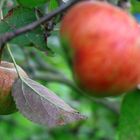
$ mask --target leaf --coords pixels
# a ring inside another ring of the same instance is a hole
[[[9,12],[6,16],[2,22],[0,22],[0,34],[10,31],[12,31],[19,28],[31,23],[37,20],[35,15],[35,11],[32,9],[24,8],[20,7],[16,7],[10,11]],[[42,31],[41,27],[38,27],[38,28],[30,32],[26,33],[25,34],[18,37],[17,37],[10,42],[18,45],[23,47],[24,46],[32,46],[37,48],[43,51],[50,51],[50,50],[47,46],[45,39],[43,29]]]
[[[131,93],[126,95],[123,101],[121,108],[121,113],[119,125],[119,140],[140,140],[140,91],[138,90],[136,90]]]
[[[19,4],[20,4],[25,7],[32,8],[36,8],[34,7],[39,6],[44,4],[49,0],[17,0]]]
[[[25,117],[34,122],[37,123],[44,125],[48,125],[49,127],[53,127],[59,125],[63,125],[67,123],[73,122],[73,121],[85,119],[85,117],[81,115],[75,110],[73,109],[68,105],[61,99],[51,91],[45,87],[38,83],[28,78],[23,78],[25,79],[21,80],[20,79],[14,84],[12,92],[14,99],[19,110]]]
[[[58,1],[56,0],[51,0],[49,3],[48,9],[50,10],[48,11],[52,11],[56,9],[59,5],[58,6]]]

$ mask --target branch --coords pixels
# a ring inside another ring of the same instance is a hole
[[[0,36],[0,48],[4,46],[6,42],[7,42],[13,39],[13,38],[23,34],[27,32],[31,31],[36,28],[40,25],[47,21],[51,20],[52,18],[65,11],[73,5],[79,1],[80,0],[72,0],[68,2],[67,3],[60,6],[59,8],[52,12],[48,14],[36,21],[27,25],[16,30],[12,32],[8,32],[3,34],[3,35]]]

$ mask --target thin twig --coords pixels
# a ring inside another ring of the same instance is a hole
[[[11,45],[7,44],[6,43],[7,49],[12,59],[14,65],[19,78],[22,79],[22,77],[19,72],[18,67],[18,66],[13,55],[11,51],[10,46]]]
[[[79,1],[80,0],[72,0],[68,2],[67,3],[60,6],[59,8],[52,12],[48,14],[36,21],[25,26],[15,30],[11,32],[4,33],[4,34],[0,36],[0,49],[3,45],[4,46],[5,43],[20,35],[25,33],[31,31],[36,28],[40,25],[47,21],[51,20],[52,18],[65,11],[70,7]]]

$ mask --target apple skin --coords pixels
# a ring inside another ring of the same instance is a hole
[[[119,8],[107,3],[86,1],[88,2],[81,2],[71,8],[67,13],[63,19],[61,25],[60,36],[62,44],[65,48],[72,61],[72,66],[75,79],[81,88],[88,93],[93,96],[99,97],[103,97],[116,96],[134,89],[140,81],[140,33],[139,26],[133,18],[125,12]]]
[[[15,103],[11,94],[12,87],[16,79],[18,79],[18,75],[14,66],[14,64],[4,61],[2,61],[0,65],[0,115],[5,115],[13,113],[17,111]],[[26,73],[18,66],[19,72],[23,77],[28,77]]]

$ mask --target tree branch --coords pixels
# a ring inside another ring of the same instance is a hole
[[[4,46],[6,42],[7,42],[13,39],[13,38],[25,33],[31,31],[36,28],[43,23],[52,19],[52,18],[65,11],[73,5],[79,1],[80,0],[72,0],[68,2],[67,3],[60,6],[59,8],[52,12],[48,14],[36,21],[27,25],[16,30],[12,32],[8,32],[3,34],[3,35],[0,36],[0,48]]]

